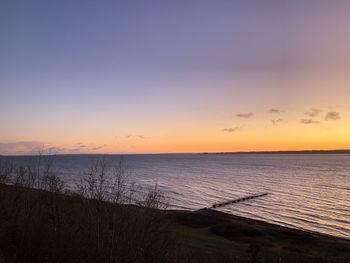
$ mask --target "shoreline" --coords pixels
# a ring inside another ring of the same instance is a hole
[[[350,149],[336,149],[334,150],[286,150],[266,151],[248,151],[228,152],[204,152],[201,154],[207,154],[211,155],[215,154],[222,155],[228,155],[233,154],[231,155],[238,154],[350,154]]]
[[[206,208],[191,212],[215,217],[225,220],[229,220],[235,222],[249,225],[253,225],[263,230],[270,230],[272,229],[284,231],[287,233],[305,235],[309,235],[314,237],[331,241],[335,241],[346,242],[350,244],[350,237],[348,238],[323,233],[309,230],[294,228],[277,224],[272,223],[265,221],[257,219],[253,219],[248,217],[239,216],[207,208]]]
[[[185,246],[201,251],[211,249],[213,254],[226,254],[228,250],[237,255],[244,257],[246,252],[254,250],[262,256],[269,258],[268,262],[281,262],[279,258],[283,258],[283,262],[320,262],[321,258],[325,262],[350,262],[350,239],[325,234],[316,232],[301,230],[270,223],[263,221],[229,214],[211,209],[204,208],[193,212],[185,211],[173,211],[170,216],[178,226],[180,232],[179,236],[183,237]]]

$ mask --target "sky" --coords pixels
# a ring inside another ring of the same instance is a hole
[[[151,153],[331,149],[350,148],[350,1],[296,0],[196,1],[88,1],[34,1],[2,0],[0,7],[0,155],[32,154],[43,150],[53,153]]]

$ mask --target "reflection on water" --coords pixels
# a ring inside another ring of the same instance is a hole
[[[128,155],[123,157],[131,171],[133,179],[138,183],[144,185],[152,185],[156,183],[166,192],[173,207],[188,209],[195,209],[209,206],[216,202],[243,196],[253,193],[262,192],[269,192],[268,196],[225,207],[221,210],[228,213],[258,219],[291,227],[315,231],[350,238],[350,154],[265,154],[231,155],[177,154],[179,155]],[[87,169],[93,160],[103,158],[109,163],[119,160],[120,156],[113,155],[105,156],[55,156],[55,166],[68,182],[73,182],[80,177],[83,171]]]

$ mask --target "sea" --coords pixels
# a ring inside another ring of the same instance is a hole
[[[103,160],[109,167],[117,163],[122,159],[133,182],[143,187],[151,187],[155,185],[164,193],[171,209],[195,210],[211,206],[216,203],[258,193],[269,193],[265,196],[216,209],[231,214],[261,220],[272,223],[293,228],[317,232],[350,239],[350,154],[270,154],[249,154],[165,154],[111,155],[64,155],[50,156],[54,159],[53,167],[70,186],[74,185],[89,169],[94,162]],[[29,160],[34,157],[18,157],[7,157],[20,162]]]

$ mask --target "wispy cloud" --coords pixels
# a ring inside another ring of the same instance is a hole
[[[99,150],[105,147],[106,147],[105,143],[104,145],[97,146],[90,149],[94,151]]]
[[[281,113],[281,110],[280,110],[276,108],[272,108],[267,111],[269,113]]]
[[[279,124],[285,120],[281,118],[278,119],[272,119],[271,121],[274,126],[275,126]]]
[[[317,108],[312,108],[311,111],[307,112],[304,112],[305,115],[311,118],[314,117],[318,116],[321,112],[322,114],[322,110]]]
[[[233,127],[229,128],[225,128],[221,131],[225,132],[229,132],[230,133],[238,131],[239,127]]]
[[[303,124],[316,124],[321,123],[319,121],[311,119],[302,119],[299,121]]]
[[[247,113],[240,113],[236,114],[237,117],[242,118],[250,118],[254,116],[255,115],[251,112]]]
[[[127,135],[123,138],[130,139],[134,139],[132,138],[141,139],[145,139],[145,136],[143,135]]]
[[[74,147],[76,148],[71,150],[73,151],[77,151],[78,148],[86,148],[89,146],[81,142],[77,142],[73,147]]]
[[[48,153],[51,154],[58,154],[67,152],[68,151],[64,148],[58,147],[51,147],[47,149]]]
[[[29,154],[43,150],[45,146],[45,142],[35,141],[17,141],[19,142],[0,143],[0,154],[11,154],[18,153]]]
[[[19,142],[0,143],[0,154],[6,155],[19,154],[27,155],[43,153],[44,154],[67,154],[82,153],[92,151],[97,151],[102,149],[108,145],[105,144],[91,147],[82,143],[76,143],[70,146],[65,147],[61,147],[55,146],[51,144],[38,141],[17,141]]]
[[[327,112],[325,118],[326,122],[327,121],[337,120],[341,118],[340,115],[340,113],[338,112],[331,111],[333,112]]]
[[[75,148],[68,150],[68,153],[80,153],[81,149],[82,148]]]

